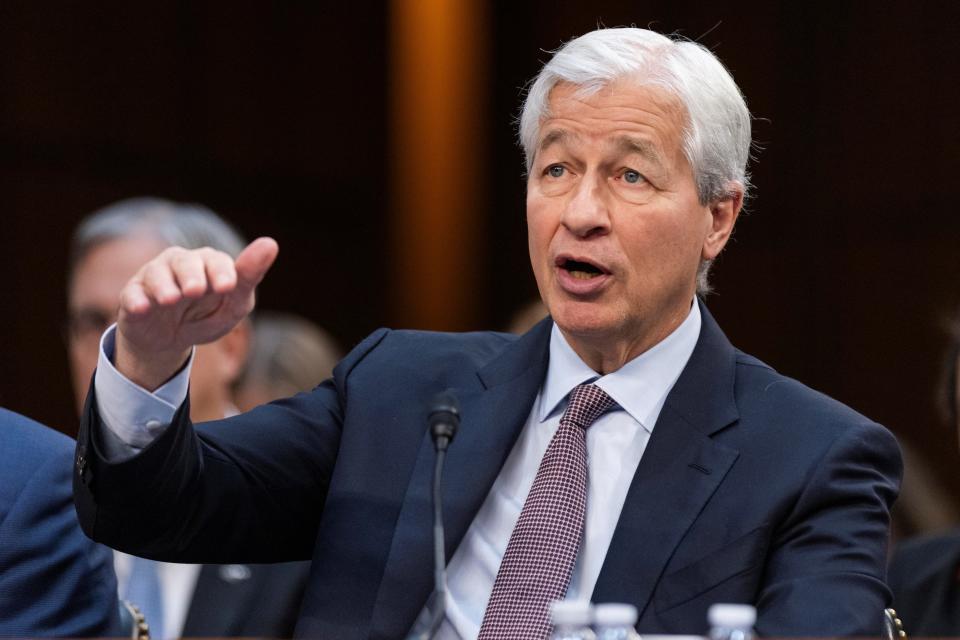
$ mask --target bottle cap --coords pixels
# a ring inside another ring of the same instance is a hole
[[[744,604],[727,604],[719,603],[711,605],[708,611],[708,622],[711,627],[719,627],[743,629],[751,629],[756,621],[756,610],[753,606]]]
[[[596,605],[594,609],[594,623],[600,626],[632,626],[636,624],[638,617],[637,609],[633,605],[625,604],[609,603],[605,604]]]
[[[580,625],[587,626],[591,623],[592,611],[592,606],[589,601],[581,600],[560,600],[550,603],[551,619],[554,625]]]

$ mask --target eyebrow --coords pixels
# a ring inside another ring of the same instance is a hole
[[[615,146],[623,154],[637,154],[651,161],[661,168],[665,167],[664,159],[658,148],[651,141],[627,135],[616,138]],[[538,146],[537,151],[538,155],[555,144],[565,145],[569,141],[576,140],[579,136],[567,130],[561,129],[554,129],[545,135]]]
[[[632,154],[636,154],[648,159],[662,168],[665,164],[662,155],[657,147],[652,143],[646,140],[629,136],[620,136],[616,141],[617,148],[623,153]]]
[[[576,139],[578,136],[566,130],[560,129],[554,129],[545,135],[541,141],[537,149],[538,153],[545,151],[546,149],[555,144],[563,144],[572,139]]]

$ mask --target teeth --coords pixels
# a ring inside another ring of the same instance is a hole
[[[579,279],[590,279],[600,274],[582,271],[573,270],[569,272],[574,278]]]

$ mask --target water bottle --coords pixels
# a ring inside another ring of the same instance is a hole
[[[718,604],[711,605],[708,611],[708,621],[710,629],[709,640],[754,640],[753,627],[756,621],[756,610],[753,606],[742,604]]]
[[[587,601],[572,601],[554,601],[551,605],[551,618],[553,626],[553,630],[550,640],[595,640],[595,636],[590,627],[593,615],[592,605]]]
[[[610,604],[596,605],[594,609],[594,627],[597,640],[639,640],[640,636],[634,631],[638,616],[637,608],[628,604]]]

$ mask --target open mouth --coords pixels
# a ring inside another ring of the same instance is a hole
[[[562,258],[558,260],[558,266],[566,271],[573,277],[577,279],[586,280],[598,277],[609,273],[600,267],[589,262],[567,258]]]

